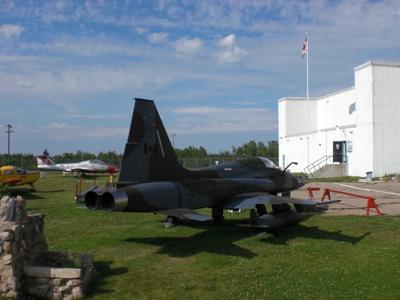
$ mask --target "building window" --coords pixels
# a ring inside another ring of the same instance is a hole
[[[349,106],[348,113],[349,114],[351,114],[356,111],[356,102],[354,102]]]

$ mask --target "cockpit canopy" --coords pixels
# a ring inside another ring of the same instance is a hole
[[[98,159],[93,159],[95,160],[90,160],[90,163],[94,164],[105,165],[106,165],[106,163]]]
[[[265,165],[268,168],[274,168],[279,169],[279,167],[275,165],[272,161],[267,158],[263,157],[258,157]]]

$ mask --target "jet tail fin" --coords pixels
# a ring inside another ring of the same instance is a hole
[[[52,159],[48,156],[42,155],[38,155],[40,156],[36,156],[37,163],[38,167],[40,165],[55,165],[55,164]]]
[[[189,171],[183,168],[179,163],[158,112],[153,100],[140,99],[136,98],[129,134],[124,153],[121,168],[118,186],[121,187],[142,182],[172,180],[185,178]]]

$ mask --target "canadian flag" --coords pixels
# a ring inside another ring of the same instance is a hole
[[[308,56],[308,39],[306,36],[304,43],[302,47],[301,53],[301,57],[303,58],[305,54],[306,55],[307,54]]]

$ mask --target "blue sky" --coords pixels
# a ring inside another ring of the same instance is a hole
[[[310,41],[310,96],[317,96],[353,85],[353,67],[370,60],[400,61],[400,1],[321,1],[129,1],[17,1],[1,0],[0,5],[0,125],[13,124],[12,152],[39,153],[46,147],[51,154],[80,150],[95,152],[111,150],[122,152],[125,144],[135,97],[154,99],[168,132],[176,134],[175,145],[180,148],[188,145],[203,146],[210,151],[231,150],[231,145],[239,145],[252,139],[266,141],[277,138],[277,99],[284,96],[305,96],[305,61],[300,58],[300,49],[308,30]],[[4,132],[0,140],[0,154],[7,151],[6,134]]]

